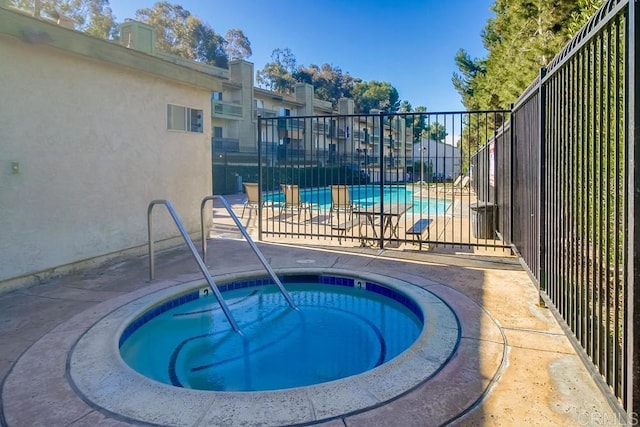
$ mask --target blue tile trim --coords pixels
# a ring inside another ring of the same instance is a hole
[[[424,323],[424,316],[421,310],[415,301],[403,294],[398,292],[393,289],[387,288],[375,283],[367,282],[366,287],[367,291],[371,291],[392,299],[400,303],[405,306],[416,315],[421,322]]]
[[[355,281],[353,278],[322,275],[318,277],[318,283],[330,285],[333,285],[349,287],[355,287]]]
[[[119,340],[119,347],[138,329],[152,319],[163,313],[176,307],[199,298],[199,289],[182,295],[178,296],[159,305],[154,307],[140,316],[126,327]]]
[[[178,306],[199,298],[199,289],[182,295],[156,306],[139,317],[126,327],[119,341],[119,347],[138,329],[150,320],[163,313]],[[317,283],[325,285],[330,285],[350,287],[356,287],[356,282],[360,283],[364,281],[346,277],[327,275],[289,275],[281,278],[283,283]],[[379,294],[392,299],[402,304],[415,314],[422,323],[424,323],[424,316],[421,309],[412,299],[401,293],[376,283],[366,281],[365,289]],[[259,279],[242,280],[218,285],[221,293],[232,290],[263,286],[273,284],[272,278],[257,278]]]

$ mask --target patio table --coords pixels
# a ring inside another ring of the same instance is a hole
[[[383,236],[388,228],[390,231],[390,239],[394,238],[399,239],[399,232],[398,234],[400,219],[412,206],[411,204],[404,204],[390,203],[384,205],[384,209],[382,211],[380,204],[376,204],[368,206],[355,206],[352,212],[355,215],[361,215],[366,217],[368,223],[372,226],[374,238],[378,238],[376,225],[374,220],[382,215],[383,227]],[[363,238],[361,231],[361,240],[364,245],[365,240]]]

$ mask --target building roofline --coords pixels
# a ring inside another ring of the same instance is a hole
[[[256,96],[260,95],[266,97],[285,103],[301,107],[306,105],[302,102],[298,101],[290,95],[283,94],[273,91],[257,87],[254,87],[254,95]]]
[[[0,6],[0,36],[9,36],[21,41],[27,45],[45,47],[84,57],[88,59],[100,61],[174,81],[184,84],[209,89],[219,88],[221,84],[221,78],[183,64],[178,64],[165,59],[123,46],[115,42],[92,36],[76,30],[67,28],[41,18],[32,17],[19,10]]]

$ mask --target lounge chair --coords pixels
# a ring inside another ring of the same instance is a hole
[[[458,194],[468,194],[470,190],[470,177],[467,175],[460,175],[453,183],[450,187],[446,185],[443,192],[446,194],[451,194],[453,195]]]
[[[333,214],[336,213],[338,217],[338,222],[340,222],[340,212],[347,214],[347,220],[351,220],[353,210],[354,206],[351,200],[348,186],[344,185],[331,185],[331,205],[329,214],[332,221],[333,218]]]
[[[244,182],[243,184],[247,198],[244,204],[242,213],[241,217],[244,217],[245,210],[248,208],[250,210],[259,208],[259,183],[254,183]],[[271,206],[272,215],[273,217],[274,209],[274,204],[270,201],[262,200],[262,207]]]
[[[455,180],[452,185],[454,188],[460,185],[460,184],[462,180],[465,176],[466,175],[459,175]]]
[[[285,199],[284,203],[280,205],[280,211],[279,215],[282,216],[283,211],[290,211],[294,214],[300,215],[300,212],[308,212],[309,219],[312,219],[311,207],[310,203],[303,202],[301,199],[299,187],[298,185],[286,184],[281,184],[281,188]]]

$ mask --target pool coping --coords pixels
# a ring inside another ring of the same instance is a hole
[[[267,425],[282,425],[317,422],[340,417],[381,405],[424,382],[442,367],[456,350],[459,342],[460,330],[456,316],[442,300],[429,291],[414,286],[407,282],[370,273],[359,273],[338,269],[304,269],[305,274],[318,274],[347,277],[373,282],[395,289],[413,299],[423,311],[425,325],[415,343],[395,358],[380,366],[364,373],[316,385],[269,391],[235,392],[207,391],[179,388],[148,379],[131,369],[120,357],[118,343],[124,329],[143,312],[178,294],[203,287],[207,283],[200,280],[173,286],[144,296],[115,310],[95,324],[76,342],[68,360],[70,379],[86,401],[106,411],[134,421],[152,423],[160,419],[171,425],[194,425],[201,422],[208,425],[242,425],[260,420]],[[242,280],[246,274],[236,274],[218,278],[217,283]],[[300,272],[277,270],[277,274],[286,275]]]

